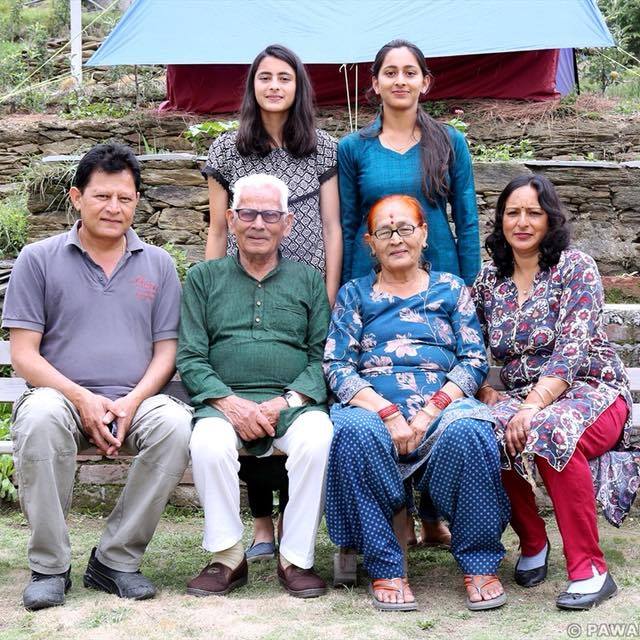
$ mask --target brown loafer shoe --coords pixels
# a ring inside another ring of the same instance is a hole
[[[302,598],[311,598],[326,595],[327,587],[323,579],[318,576],[312,568],[308,569],[303,569],[291,564],[284,570],[279,559],[277,570],[278,579],[286,591],[292,596]]]
[[[218,563],[213,563],[206,566],[199,575],[187,583],[186,593],[192,595],[200,597],[214,595],[226,595],[231,591],[246,584],[248,577],[248,566],[245,557],[236,569],[232,570],[224,564]]]

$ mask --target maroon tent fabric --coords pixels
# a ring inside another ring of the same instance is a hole
[[[474,55],[426,59],[435,79],[428,95],[429,100],[446,99],[489,98],[536,100],[557,99],[556,78],[559,50],[533,51]],[[248,65],[169,65],[167,71],[167,99],[159,108],[163,110],[177,110],[200,113],[221,113],[237,111],[241,102]],[[345,75],[338,65],[307,65],[315,92],[317,105],[346,105]],[[370,85],[370,63],[358,64],[358,92],[361,101]],[[348,64],[349,90],[353,100],[355,86],[355,67]]]

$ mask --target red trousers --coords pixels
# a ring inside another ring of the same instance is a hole
[[[585,579],[593,576],[591,565],[595,566],[599,573],[607,571],[606,561],[599,545],[594,487],[588,460],[599,456],[613,448],[620,439],[629,409],[621,396],[591,425],[581,435],[573,455],[562,471],[556,471],[542,456],[535,456],[536,465],[552,502],[563,545],[569,581]],[[539,515],[531,485],[513,470],[503,470],[502,475],[503,484],[511,502],[512,513],[511,524],[520,540],[522,554],[526,556],[536,555],[545,547],[547,537],[544,520]]]

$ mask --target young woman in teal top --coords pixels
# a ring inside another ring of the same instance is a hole
[[[425,211],[430,232],[429,244],[422,256],[434,270],[448,272],[462,277],[467,285],[472,284],[480,268],[480,249],[478,217],[471,160],[466,141],[460,132],[431,118],[419,105],[419,98],[428,91],[431,79],[423,54],[414,44],[401,40],[394,40],[383,47],[376,56],[372,69],[372,91],[380,98],[381,110],[379,117],[367,127],[342,139],[338,147],[338,167],[341,215],[344,247],[342,282],[369,274],[374,264],[365,240],[367,214],[373,203],[385,195],[404,194],[417,198]],[[451,216],[455,229],[455,238],[448,221],[447,202],[451,207]]]

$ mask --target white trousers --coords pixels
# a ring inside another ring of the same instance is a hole
[[[320,411],[307,411],[297,418],[282,437],[274,440],[274,446],[287,455],[286,467],[289,479],[289,501],[283,515],[283,534],[279,552],[291,563],[302,568],[311,568],[314,562],[315,540],[324,505],[325,477],[328,456],[333,433],[333,426],[327,414]],[[240,516],[240,493],[238,473],[240,467],[238,451],[242,444],[231,424],[222,418],[202,418],[195,423],[190,443],[194,481],[205,516],[203,548],[215,553],[229,548],[242,539],[243,525]]]

